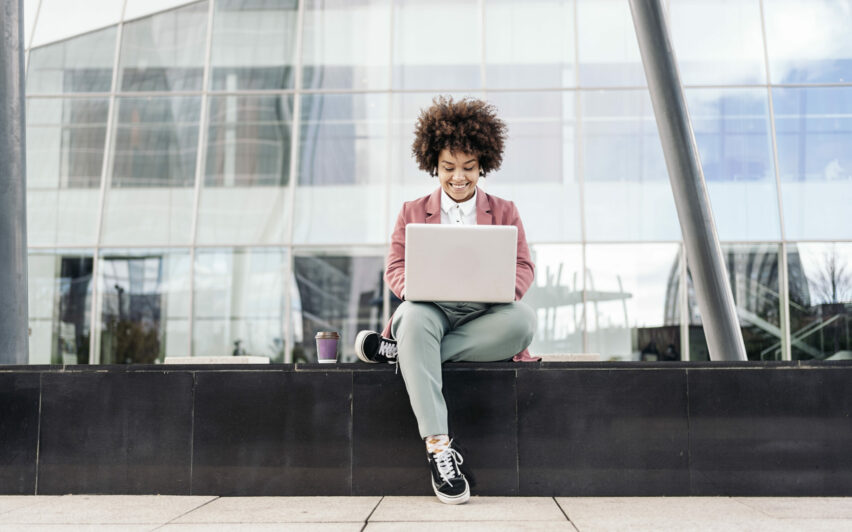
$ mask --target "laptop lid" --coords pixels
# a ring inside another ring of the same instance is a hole
[[[479,225],[407,224],[406,229],[405,266],[405,299],[411,301],[452,301],[498,303],[514,301],[517,242],[517,226]]]

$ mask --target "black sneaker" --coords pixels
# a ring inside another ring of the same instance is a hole
[[[395,364],[397,361],[397,345],[395,340],[382,337],[380,334],[369,330],[363,330],[358,333],[355,342],[355,351],[359,359],[364,362],[371,363],[386,363]]]
[[[463,461],[461,454],[453,447],[451,442],[450,446],[445,450],[437,454],[427,453],[432,475],[432,486],[436,495],[441,502],[448,504],[464,504],[469,500],[470,491],[467,479],[460,471],[459,466]]]

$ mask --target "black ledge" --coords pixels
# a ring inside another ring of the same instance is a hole
[[[393,366],[357,364],[58,366],[0,366],[0,494],[108,493],[113,494],[309,495],[427,495],[431,493],[423,448],[402,379]],[[852,362],[605,362],[448,364],[443,367],[451,434],[465,451],[465,462],[475,478],[475,495],[564,496],[698,496],[721,495],[782,496],[851,496],[852,488]]]

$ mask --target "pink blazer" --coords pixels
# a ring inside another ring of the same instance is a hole
[[[387,258],[384,279],[393,293],[402,300],[405,289],[404,283],[405,261],[405,226],[409,223],[441,223],[441,188],[437,188],[432,194],[404,203],[400,212],[392,234],[389,254]],[[514,203],[486,193],[477,187],[476,214],[477,225],[515,225],[518,229],[517,262],[516,271],[515,300],[521,299],[533,281],[534,277],[534,265],[531,259],[522,223],[517,209]],[[531,357],[527,349],[514,356],[514,361],[536,361],[541,359]],[[386,337],[390,337],[390,321],[381,334]]]

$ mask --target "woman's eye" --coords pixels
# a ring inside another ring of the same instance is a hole
[[[465,169],[463,170],[468,172],[473,170],[472,166],[471,168],[463,168]]]

